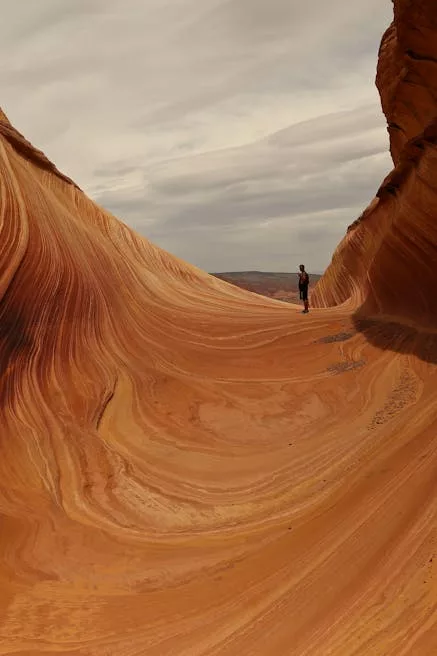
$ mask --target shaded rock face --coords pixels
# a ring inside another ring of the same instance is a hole
[[[437,251],[437,14],[434,0],[394,0],[394,21],[384,35],[379,54],[377,81],[383,109],[387,119],[391,153],[395,167],[383,183],[371,205],[350,228],[347,235],[334,254],[332,262],[313,296],[313,302],[323,306],[347,302],[357,308],[357,315],[389,316],[400,323],[412,323],[425,329],[437,327],[437,296],[434,292],[437,284],[437,268],[435,264]]]

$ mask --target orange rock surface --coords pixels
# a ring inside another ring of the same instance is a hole
[[[0,655],[137,656],[434,656],[437,652],[437,504],[436,299],[433,286],[437,282],[435,221],[437,163],[434,116],[424,94],[437,66],[403,54],[406,46],[429,58],[436,34],[431,2],[395,2],[396,21],[384,41],[378,74],[385,108],[412,142],[391,137],[396,167],[361,220],[349,231],[314,295],[320,308],[303,317],[295,307],[239,290],[161,251],[94,204],[0,115]],[[408,96],[407,77],[422,81],[421,94]],[[408,72],[397,80],[400,57]]]

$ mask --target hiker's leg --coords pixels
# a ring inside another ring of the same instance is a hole
[[[309,312],[308,292],[308,287],[306,287],[303,292],[304,310],[305,313]]]

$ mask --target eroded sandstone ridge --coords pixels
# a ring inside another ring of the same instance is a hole
[[[396,22],[384,39],[378,76],[392,127],[392,149],[396,167],[365,216],[348,234],[317,294],[321,303],[341,305],[302,316],[295,308],[233,288],[156,248],[92,202],[0,116],[0,655],[137,656],[431,656],[437,653],[437,523],[435,361],[431,330],[435,322],[435,156],[433,116],[424,91],[434,81],[432,2],[395,2]],[[421,95],[407,95],[421,81]]]
[[[394,0],[394,21],[383,37],[379,55],[377,82],[383,110],[387,118],[391,152],[395,168],[382,184],[374,200],[361,217],[353,224],[334,255],[332,263],[314,296],[314,301],[323,306],[342,303],[350,299],[351,305],[359,309],[356,314],[358,319],[371,316],[431,330],[437,327],[437,295],[433,292],[437,285],[437,268],[436,264],[437,234],[436,226],[437,200],[437,12],[434,0]]]

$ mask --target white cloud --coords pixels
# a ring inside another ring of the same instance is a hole
[[[309,4],[289,0],[121,0],[39,0],[22,11],[21,5],[3,2],[0,35],[2,105],[12,122],[88,193],[161,246],[209,270],[253,268],[283,269],[296,253],[313,258],[312,270],[324,268],[339,238],[373,194],[388,169],[387,138],[373,81],[380,36],[391,19],[392,3],[379,0],[315,0]]]

